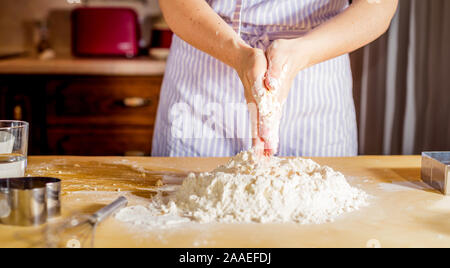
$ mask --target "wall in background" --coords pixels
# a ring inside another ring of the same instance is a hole
[[[421,0],[401,0],[399,8],[389,31],[377,40],[364,48],[352,54],[355,104],[359,115],[359,144],[360,154],[419,154],[424,151],[450,151],[450,78],[449,74],[450,64],[450,1],[446,0],[425,1]]]
[[[38,20],[43,20],[47,19],[48,23],[51,44],[58,54],[66,54],[70,53],[70,10],[75,7],[82,5],[78,4],[71,4],[77,0],[0,0],[0,53],[13,52],[25,50],[29,51],[33,49],[36,35],[34,23]],[[148,39],[150,34],[150,28],[149,24],[150,18],[161,14],[156,0],[148,0],[146,5],[138,2],[130,1],[131,2],[113,0],[107,1],[91,0],[90,5],[126,6],[134,8],[138,13],[143,25],[143,37]]]

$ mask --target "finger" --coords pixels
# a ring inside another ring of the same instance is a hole
[[[264,149],[265,145],[264,141],[259,132],[260,128],[259,112],[255,103],[249,103],[248,105],[251,123],[252,143],[254,149],[256,154],[261,156],[264,155]]]
[[[279,82],[280,72],[278,69],[276,60],[275,63],[273,60],[269,60],[269,66],[264,79],[264,83],[268,90],[274,90],[278,88],[279,86]]]
[[[256,155],[261,156],[265,155],[264,150],[264,143],[262,139],[260,138],[258,138],[254,140],[254,142],[253,147],[256,154]]]
[[[267,54],[268,62],[267,77],[272,77],[277,79],[280,78],[282,70],[280,66],[281,66],[281,63],[278,58],[273,55],[269,54],[268,56]]]
[[[274,148],[273,142],[268,139],[263,139],[264,143],[264,155],[266,156],[270,156],[274,155],[274,154],[276,150],[276,148]]]
[[[266,52],[266,57],[268,62],[268,66],[264,81],[266,86],[269,90],[273,90],[278,86],[277,83],[277,79],[281,78],[281,73],[282,71],[280,67],[281,66],[281,62],[279,62],[279,58],[276,55],[275,48],[277,43],[273,42]]]
[[[281,117],[281,112],[276,111],[275,110],[273,115],[272,113],[271,120],[269,121],[262,120],[259,131],[260,137],[263,139],[264,143],[265,155],[272,155],[276,154],[278,150],[279,140],[279,121],[280,123]],[[274,123],[274,122],[278,122],[278,123]]]
[[[263,73],[259,75],[258,75],[254,82],[253,81],[252,88],[252,94],[255,95],[255,96],[260,94],[260,90],[263,89],[267,90],[265,83],[265,79],[266,75],[267,74]]]
[[[264,154],[267,156],[271,156],[275,154],[277,152],[278,148],[278,141],[274,140],[266,140],[264,144]]]
[[[267,157],[273,156],[273,154],[274,154],[272,149],[269,149],[265,148],[264,151],[264,155]]]
[[[275,149],[272,144],[272,142],[270,139],[271,131],[271,127],[274,127],[269,125],[264,122],[262,122],[259,126],[259,133],[262,140],[264,144],[264,152],[263,152],[265,156],[272,156],[274,153]]]
[[[248,103],[248,109],[250,117],[251,131],[252,139],[255,139],[257,136],[258,138],[258,113],[257,108],[255,103]]]

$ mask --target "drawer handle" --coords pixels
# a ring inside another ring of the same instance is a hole
[[[13,112],[14,116],[13,115],[14,120],[22,120],[23,118],[23,110],[21,106],[20,105],[16,105]]]
[[[145,152],[143,151],[126,151],[124,154],[124,156],[145,156]]]
[[[122,102],[125,107],[128,107],[135,108],[149,106],[151,102],[150,99],[143,98],[137,97],[130,97],[129,98],[125,98]]]

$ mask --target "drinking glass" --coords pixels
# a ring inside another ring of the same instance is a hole
[[[28,140],[29,126],[28,122],[18,121],[0,120],[0,178],[6,178],[23,177],[25,173],[27,162]]]

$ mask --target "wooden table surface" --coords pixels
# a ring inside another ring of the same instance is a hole
[[[385,247],[450,247],[450,197],[446,197],[423,184],[420,179],[420,156],[395,156],[381,157],[372,157],[338,158],[314,158],[318,163],[329,166],[344,173],[351,184],[364,190],[371,195],[370,206],[338,218],[335,222],[319,225],[273,224],[198,224],[161,230],[142,230],[110,218],[97,229],[95,247],[363,247],[374,245]],[[144,204],[149,201],[156,184],[162,177],[161,173],[170,172],[182,175],[190,171],[207,171],[228,160],[224,158],[172,158],[68,157],[29,157],[29,175],[60,177],[63,181],[62,202],[63,218],[75,212],[91,213],[121,195],[125,196],[130,200],[129,205]],[[36,231],[37,227],[15,227],[0,225],[0,247],[27,247],[29,242],[17,237]]]

